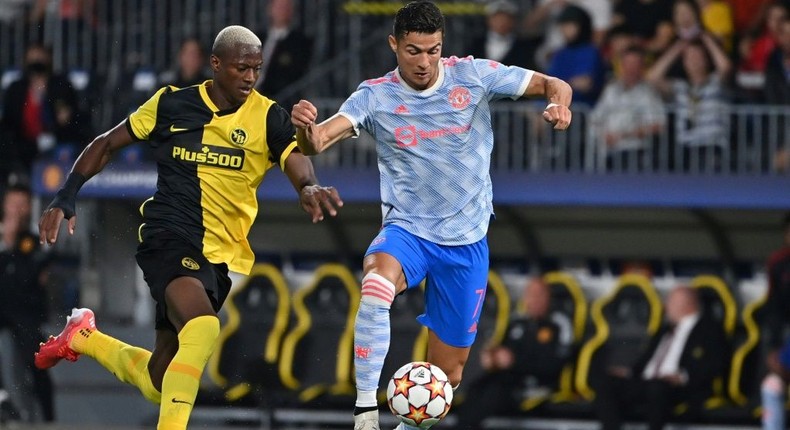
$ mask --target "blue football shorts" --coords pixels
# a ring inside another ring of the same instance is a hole
[[[423,325],[434,331],[443,342],[454,347],[468,347],[473,344],[477,331],[477,326],[486,292],[489,264],[489,250],[486,237],[470,245],[450,246],[440,245],[414,235],[395,225],[386,225],[374,239],[366,252],[366,256],[375,253],[387,253],[399,261],[406,278],[408,288],[416,288],[425,278],[425,311],[416,319]]]

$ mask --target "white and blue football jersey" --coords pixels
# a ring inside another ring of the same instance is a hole
[[[486,235],[490,218],[493,213],[491,180],[489,173],[493,139],[489,102],[496,99],[521,97],[534,72],[484,59],[450,57],[441,59],[437,82],[430,88],[420,91],[412,89],[401,78],[397,69],[378,79],[365,80],[341,107],[338,114],[350,119],[357,135],[362,128],[375,138],[377,146],[383,225],[395,224],[415,235],[442,245],[464,245],[477,242]]]

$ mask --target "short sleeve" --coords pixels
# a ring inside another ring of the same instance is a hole
[[[489,100],[493,100],[506,98],[517,99],[521,97],[525,92],[534,73],[534,71],[515,66],[507,66],[496,61],[484,59],[473,59],[473,65],[483,85],[486,89]]]
[[[274,104],[269,109],[266,119],[266,140],[270,155],[270,161],[279,165],[281,169],[284,169],[284,163],[286,159],[297,147],[294,127],[287,112],[280,105]]]
[[[164,87],[159,90],[148,100],[140,106],[136,111],[129,115],[126,124],[128,130],[133,138],[137,140],[148,140],[151,133],[157,123],[157,115],[160,97],[163,94],[170,91],[170,87]]]
[[[372,119],[374,100],[374,95],[371,88],[363,84],[341,105],[338,114],[347,118],[353,125],[355,137],[360,135],[359,129],[365,129],[369,134],[374,134],[373,123]]]

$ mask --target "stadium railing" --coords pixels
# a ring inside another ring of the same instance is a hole
[[[593,120],[592,110],[583,106],[573,106],[573,123],[566,132],[553,131],[540,117],[544,104],[531,102],[499,102],[491,105],[495,143],[492,155],[492,172],[506,173],[655,174],[765,176],[789,176],[790,166],[785,159],[785,141],[790,133],[790,106],[730,105],[720,113],[725,118],[718,133],[724,139],[714,138],[693,144],[680,143],[685,134],[677,132],[676,118],[680,111],[671,105],[667,105],[667,117],[657,134],[645,147],[635,150],[609,149],[601,137],[601,129]],[[323,167],[374,168],[376,163],[375,143],[370,136],[363,135],[356,143],[344,145],[313,160]],[[326,118],[336,112],[343,100],[321,99],[315,102],[319,110],[319,118]],[[427,138],[429,129],[421,135]]]

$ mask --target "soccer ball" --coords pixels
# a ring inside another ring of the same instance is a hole
[[[445,416],[450,408],[453,397],[452,387],[446,375],[439,367],[427,362],[411,362],[398,369],[389,381],[387,388],[387,400],[390,410],[404,423],[422,428],[427,428],[435,424]]]

